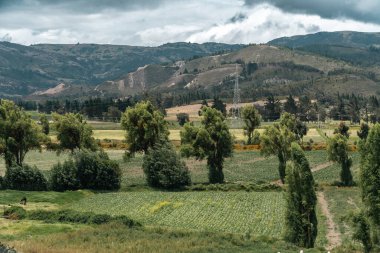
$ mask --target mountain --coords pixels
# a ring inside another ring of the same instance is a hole
[[[121,96],[135,95],[144,91],[159,94],[190,96],[201,93],[207,93],[209,97],[218,95],[224,98],[232,98],[236,72],[239,76],[242,99],[249,100],[267,96],[271,94],[282,96],[290,94],[299,95],[309,93],[311,97],[341,93],[352,93],[364,95],[380,95],[380,66],[365,67],[356,65],[349,62],[328,57],[308,52],[269,45],[252,45],[236,51],[224,54],[203,57],[186,61],[179,61],[174,64],[166,66],[150,65],[141,68],[119,79],[105,82],[97,86],[95,90],[100,91],[102,95]]]
[[[185,101],[217,96],[229,99],[233,97],[235,78],[238,73],[242,100],[249,100],[262,98],[271,94],[279,96],[308,94],[319,99],[339,93],[353,93],[363,95],[380,95],[380,52],[376,33],[337,32],[335,33],[322,33],[279,39],[266,44],[244,46],[209,43],[202,44],[180,43],[165,44],[159,47],[139,47],[85,44],[71,45],[42,45],[24,46],[8,43],[0,43],[0,92],[7,94],[28,95],[28,99],[63,98],[80,98],[88,96],[117,97],[126,97],[136,95],[157,95],[174,100],[178,99]]]
[[[313,34],[303,35],[288,37],[284,37],[272,40],[268,44],[280,46],[285,46],[291,48],[297,48],[314,45],[328,45],[341,46],[355,48],[367,48],[371,46],[380,46],[380,33],[367,33],[361,32],[344,31],[340,32],[320,32]]]
[[[343,61],[350,62],[351,64],[369,67],[373,65],[380,65],[380,33],[343,32],[322,32],[314,34],[281,38],[270,41],[269,44],[278,46],[282,46],[312,53]]]
[[[206,43],[202,44],[188,43],[170,43],[157,47],[142,47],[114,45],[80,44],[61,44],[57,45],[53,44],[41,44],[25,46],[7,42],[0,42],[0,96],[26,95],[39,91],[54,87],[62,83],[69,85],[94,86],[105,81],[115,79],[148,64],[167,64],[175,61],[208,55],[240,49],[244,45],[232,45],[217,43]]]

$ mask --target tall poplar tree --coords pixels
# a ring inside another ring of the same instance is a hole
[[[297,143],[293,142],[291,146],[291,162],[288,163],[286,181],[288,185],[287,192],[286,228],[286,233],[285,237],[287,241],[294,243],[301,247],[312,248],[314,245],[317,235],[317,223],[316,208],[317,200],[314,188],[314,181],[308,160],[307,160],[305,155],[301,148]]]

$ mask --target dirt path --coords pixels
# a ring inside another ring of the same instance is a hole
[[[341,235],[334,221],[333,220],[333,216],[330,212],[328,205],[328,203],[323,192],[317,192],[318,204],[319,202],[323,215],[326,217],[327,221],[327,235],[328,243],[327,250],[331,250],[336,247],[340,245],[341,245]]]
[[[326,163],[319,164],[311,169],[312,172],[315,172],[326,168],[332,165],[334,163],[332,162],[324,162]]]

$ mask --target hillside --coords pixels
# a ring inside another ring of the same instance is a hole
[[[196,44],[188,43],[171,43],[156,47],[143,47],[108,45],[84,44],[63,45],[43,44],[29,46],[25,46],[7,42],[0,42],[0,96],[26,95],[39,91],[54,87],[60,83],[69,84],[94,86],[105,81],[115,79],[148,64],[165,64],[184,59],[188,59],[197,56],[203,56],[221,52],[239,49],[243,45],[231,45],[215,43]]]
[[[296,48],[313,45],[336,45],[348,47],[353,47],[366,48],[372,45],[380,45],[380,33],[369,33],[359,32],[344,31],[340,32],[320,32],[313,34],[293,36],[291,37],[284,37],[272,40],[268,44],[280,46],[285,46],[291,48]]]
[[[314,34],[281,38],[270,41],[269,44],[278,46],[282,46],[299,50],[305,51],[339,60],[350,62],[352,64],[366,67],[370,67],[374,65],[380,66],[380,33],[341,32],[322,32]]]
[[[68,45],[55,45],[45,44],[26,46],[8,43],[0,43],[0,95],[28,95],[28,99],[63,98],[78,98],[88,96],[121,97],[137,95],[142,93],[159,94],[176,99],[194,100],[218,96],[228,99],[232,98],[236,72],[238,72],[243,101],[257,100],[272,94],[278,96],[309,94],[313,97],[321,97],[339,93],[352,93],[364,95],[380,95],[380,33],[335,32],[333,33],[321,33],[277,39],[266,44],[245,46],[210,43],[201,44],[183,43],[171,43],[156,47],[140,47],[86,44]],[[167,105],[172,106],[173,101]]]
[[[364,95],[380,94],[380,69],[375,67],[368,68],[363,66],[358,66],[346,61],[331,58],[301,50],[291,50],[286,48],[267,45],[252,45],[234,52],[218,55],[199,58],[193,60],[177,62],[171,66],[147,66],[127,75],[124,78],[106,82],[96,88],[104,94],[120,94],[124,96],[131,95],[143,90],[153,93],[187,94],[193,92],[203,92],[218,95],[224,98],[232,98],[236,69],[239,74],[240,86],[242,90],[242,99],[247,100],[257,99],[272,94],[282,96],[290,94],[302,94],[309,93],[314,97],[319,95],[349,92]]]

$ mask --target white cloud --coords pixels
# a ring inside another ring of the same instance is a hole
[[[305,34],[320,31],[340,31],[345,30],[367,32],[380,32],[380,25],[351,20],[333,19],[326,19],[316,15],[296,14],[287,13],[269,4],[262,4],[245,11],[247,18],[241,21],[236,23],[220,24],[212,27],[201,32],[195,33],[188,37],[187,41],[198,42],[215,41],[229,43],[264,43],[279,37]]]
[[[167,42],[183,41],[202,42],[212,41],[230,43],[257,43],[266,42],[278,37],[324,31],[352,30],[357,31],[375,31],[380,32],[380,25],[350,20],[332,19],[322,18],[318,15],[296,14],[287,12],[268,4],[263,4],[248,8],[243,1],[217,0],[195,0],[193,1],[163,1],[154,8],[143,8],[125,9],[111,8],[101,9],[96,12],[75,12],[70,9],[53,8],[53,6],[38,6],[38,8],[19,8],[14,7],[0,13],[0,38],[12,38],[12,42],[24,44],[49,43],[102,43],[115,44],[146,45],[150,46],[163,44]],[[373,0],[364,0],[362,7],[364,11],[372,6]],[[238,16],[243,18],[230,19]]]

